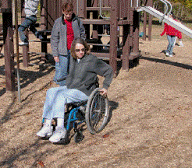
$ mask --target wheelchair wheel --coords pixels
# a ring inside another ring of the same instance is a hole
[[[99,90],[101,89],[97,88],[90,94],[87,104],[85,118],[88,129],[92,135],[101,131],[102,131],[108,122],[109,118],[109,105],[108,98],[101,95]]]

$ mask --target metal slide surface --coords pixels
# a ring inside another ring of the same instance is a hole
[[[169,25],[170,25],[176,29],[180,31],[188,36],[192,38],[192,30],[187,27],[181,23],[180,23],[176,21],[171,18],[170,18],[166,15],[165,15],[161,12],[160,12],[157,10],[149,6],[142,6],[144,7],[139,7],[137,10],[138,12],[143,11],[145,11],[150,14],[157,18],[161,21],[165,22]]]

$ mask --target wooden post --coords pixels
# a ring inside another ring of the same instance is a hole
[[[122,57],[122,69],[128,71],[129,69],[129,64],[130,48],[130,24],[125,24],[127,25],[123,25],[123,42]],[[130,23],[131,18],[132,18],[130,14],[131,12],[130,0],[127,1],[127,6],[126,15],[127,19],[129,22]]]
[[[133,14],[133,10],[134,12],[133,8],[130,8],[129,14],[130,16],[129,15],[130,21],[130,33],[129,42],[130,50],[130,54],[132,52],[133,44],[133,32],[134,28],[133,30],[134,23],[132,22],[134,22],[133,18],[134,20]]]
[[[46,12],[47,0],[42,0],[40,1],[41,7],[41,17],[40,19],[41,23],[41,27],[40,25],[41,29],[42,30],[46,30],[46,16],[47,16]]]
[[[29,59],[29,54],[28,56],[29,49],[29,45],[27,46],[22,46],[23,52],[23,65],[24,67],[28,67]],[[25,18],[24,5],[25,1],[24,3],[24,0],[21,0],[21,21],[23,22]],[[25,33],[25,34],[28,38],[28,31],[26,28]]]
[[[133,10],[133,33],[132,31],[133,35],[132,44],[133,44],[131,56],[131,59],[134,59],[138,57],[139,55],[139,13],[135,10]],[[133,7],[138,7],[139,4],[137,4],[137,0],[134,0],[133,3]]]
[[[86,0],[78,0],[78,17],[85,18],[87,18],[86,6],[87,4],[86,5]],[[76,13],[77,15],[77,10]]]
[[[47,25],[48,21],[48,5],[47,0],[42,0],[40,1],[41,5],[41,20],[40,18],[41,22],[41,26],[40,26],[42,31],[46,31],[48,28],[48,23]],[[45,53],[47,53],[47,43],[43,42],[43,41],[47,41],[47,36],[46,32],[42,34],[43,36],[44,37],[41,43],[41,54],[42,52],[45,56]]]
[[[118,33],[117,29],[118,25],[118,20],[117,20],[119,15],[118,14],[119,11],[118,0],[113,0],[109,1],[111,2],[111,14],[110,31],[110,57],[109,64],[112,66],[115,76],[117,75],[117,46],[118,48],[117,43],[117,37]]]
[[[147,18],[147,14],[144,10],[143,15],[143,40],[146,40],[146,32]]]
[[[14,70],[15,72],[14,65],[14,52],[13,39],[13,35],[12,18],[12,12],[8,12],[4,13],[3,11],[3,30],[4,48],[5,64],[5,68],[6,86],[6,91],[15,91],[15,75]],[[10,4],[8,5],[11,5],[11,1],[9,2]]]
[[[150,14],[149,13],[148,27],[148,40],[151,41],[152,27],[152,20],[153,16]],[[153,0],[149,0],[148,5],[149,6],[151,6],[152,8],[153,4]]]
[[[152,20],[153,16],[149,14],[148,28],[148,40],[151,41],[152,39],[152,35],[151,37],[152,31]]]
[[[93,25],[92,37],[95,39],[98,39],[98,28],[97,30],[98,26],[97,25]],[[98,11],[93,11],[93,19],[98,19]],[[93,6],[94,7],[98,7],[98,0],[95,0]]]
[[[126,18],[127,16],[127,11],[128,7],[131,7],[128,5],[128,1],[126,0],[121,0],[120,2],[119,0],[120,6],[120,11],[119,9],[120,13],[120,14],[119,18],[122,19]]]
[[[130,60],[133,60],[139,57],[140,56],[139,51],[139,24],[140,26],[139,21],[140,20],[139,17],[140,15],[139,14],[135,9],[134,7],[133,10],[133,26],[131,26],[131,31],[132,41],[131,39],[132,43],[132,51],[130,55]],[[136,7],[140,6],[140,3],[136,0],[134,1],[134,5],[132,6]]]
[[[129,44],[130,32],[130,26],[128,25],[124,25],[123,28],[123,44],[122,59],[122,66],[123,70],[127,70],[128,72],[129,68],[129,62],[130,48]]]
[[[139,13],[135,11],[134,12],[134,28],[133,43],[133,53],[137,55],[139,54]]]

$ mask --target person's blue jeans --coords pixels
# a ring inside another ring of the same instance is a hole
[[[169,43],[167,47],[167,51],[165,51],[171,55],[173,54],[173,50],[176,36],[171,36],[167,35],[167,38]]]
[[[68,49],[68,55],[64,56],[65,55],[59,55],[59,62],[55,62],[55,75],[53,80],[59,85],[61,86],[65,86],[66,82],[65,78],[66,78],[68,73],[69,67],[70,49],[69,51]]]
[[[34,14],[34,16],[26,17],[25,19],[21,24],[18,29],[18,30],[20,37],[21,41],[24,42],[28,43],[28,39],[25,34],[24,32],[29,26],[30,30],[31,31],[32,31],[37,38],[43,39],[43,38],[39,33],[35,27],[35,23],[37,22],[37,18]]]
[[[67,89],[67,87],[65,86],[59,86],[61,87],[51,88],[47,91],[46,98],[44,106],[43,115],[43,119],[64,118],[65,106],[66,103],[70,103],[75,102],[86,100],[88,99],[88,96],[86,95],[82,92],[76,89]]]

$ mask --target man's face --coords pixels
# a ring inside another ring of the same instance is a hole
[[[64,20],[65,19],[69,21],[73,18],[72,17],[73,12],[71,11],[67,12],[69,11],[63,11],[64,16]]]

